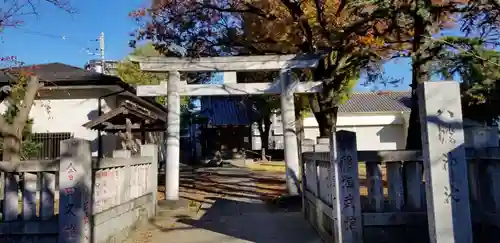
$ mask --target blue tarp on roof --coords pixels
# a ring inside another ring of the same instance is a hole
[[[201,97],[200,102],[200,107],[201,109],[200,114],[208,118],[209,124],[217,126],[224,125],[250,125],[250,120],[246,111],[244,103],[242,101],[243,98],[239,96],[238,97],[222,96],[207,96],[205,97]],[[215,84],[222,84],[224,81],[222,72],[217,72],[212,75],[210,80],[206,83]]]
[[[207,117],[209,121],[209,124],[217,126],[224,125],[248,125],[251,123],[249,118],[244,104],[242,101],[243,97],[214,96],[208,97],[201,97],[201,115]]]

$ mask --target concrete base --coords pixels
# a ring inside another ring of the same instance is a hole
[[[157,210],[158,212],[163,211],[168,211],[186,208],[186,210],[189,206],[189,200],[184,198],[180,198],[179,200],[159,200],[157,203]]]

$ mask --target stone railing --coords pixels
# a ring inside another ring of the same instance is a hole
[[[142,222],[155,214],[157,183],[157,145],[142,145],[140,156],[132,157],[129,151],[114,151],[113,158],[96,159],[91,157],[90,142],[85,140],[77,139],[69,139],[61,142],[61,155],[59,159],[51,161],[25,161],[14,166],[9,162],[0,162],[0,168],[4,182],[4,192],[2,216],[0,223],[0,242],[93,242],[97,243],[106,242],[120,242],[125,239],[131,228]]]

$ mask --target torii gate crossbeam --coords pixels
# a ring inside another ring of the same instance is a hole
[[[245,56],[190,59],[184,58],[151,58],[131,57],[130,59],[140,64],[141,70],[153,72],[169,72],[169,80],[158,85],[140,85],[137,89],[137,96],[167,96],[167,117],[166,180],[166,200],[179,200],[180,134],[180,96],[241,95],[254,95],[281,94],[281,114],[282,115],[287,188],[290,195],[298,195],[300,191],[300,179],[299,151],[295,126],[295,116],[294,93],[313,93],[321,91],[321,82],[302,82],[292,81],[291,69],[315,68],[320,57],[307,55],[291,55],[273,56],[267,55],[265,56]],[[187,72],[224,72],[232,82],[223,84],[188,84],[180,78],[180,71]],[[280,78],[278,83],[236,83],[236,71],[244,72],[253,71],[268,71],[271,70],[280,70]]]

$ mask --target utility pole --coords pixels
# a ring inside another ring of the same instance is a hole
[[[105,74],[105,57],[104,53],[105,49],[104,40],[104,32],[101,32],[99,38],[99,48],[100,52],[101,66],[101,73]]]

